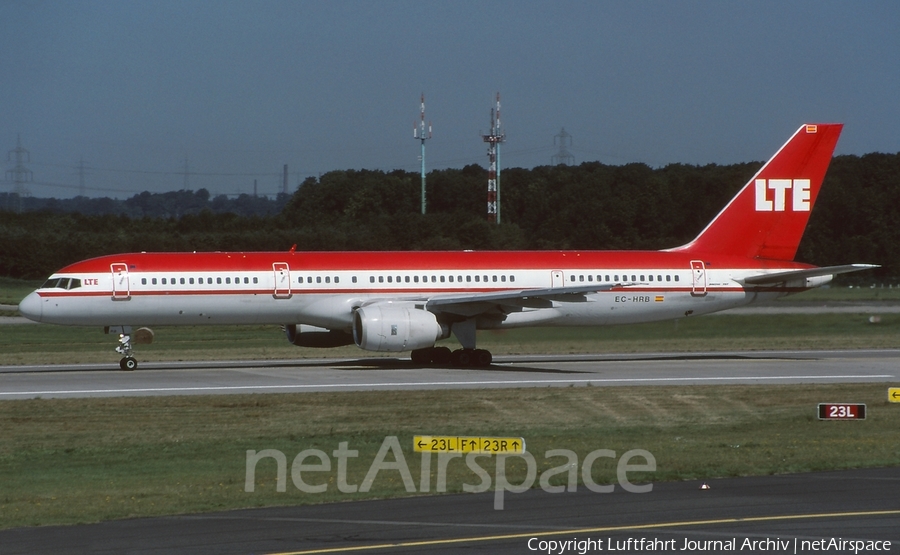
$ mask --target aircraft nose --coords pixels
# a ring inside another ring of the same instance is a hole
[[[21,301],[18,307],[18,311],[24,316],[29,319],[37,322],[41,322],[43,302],[41,298],[36,292],[32,292]]]

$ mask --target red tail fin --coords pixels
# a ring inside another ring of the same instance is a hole
[[[709,254],[722,254],[788,261],[793,260],[819,191],[843,125],[839,124],[804,124],[760,170],[701,233],[691,243],[671,250]]]

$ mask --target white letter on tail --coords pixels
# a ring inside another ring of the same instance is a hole
[[[810,179],[795,179],[793,182],[793,200],[792,207],[795,212],[806,212],[810,211]]]
[[[765,179],[756,179],[755,184],[755,193],[756,204],[755,211],[772,211],[772,202],[767,199],[767,183]]]
[[[774,210],[777,212],[781,212],[785,211],[786,201],[786,191],[792,187],[792,180],[788,179],[770,179],[768,183],[768,188],[773,190],[775,192],[774,199]]]

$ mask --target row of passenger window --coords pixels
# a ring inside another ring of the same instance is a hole
[[[392,276],[369,276],[369,283],[490,283],[515,283],[515,275],[454,275]],[[259,277],[230,277],[146,278],[141,278],[142,285],[185,285],[222,285],[259,284]],[[653,281],[680,282],[678,275],[659,275],[615,274],[611,275],[571,274],[569,278],[570,282],[595,282],[618,283],[626,281],[637,282]],[[72,289],[81,286],[81,279],[58,278],[49,280],[41,287],[46,288],[55,288]],[[300,284],[340,283],[340,276],[301,276],[297,279]],[[357,276],[351,276],[352,283],[358,283]]]
[[[596,282],[619,283],[620,281],[620,275],[616,274],[612,275],[596,275]],[[646,282],[644,281],[654,282],[654,275],[640,275],[632,274],[630,277],[630,282]],[[571,274],[569,280],[573,282],[576,281],[583,282],[585,281],[590,282],[594,282],[594,275],[577,275]],[[664,281],[663,275],[658,274],[655,281],[661,282]],[[673,276],[668,274],[665,277],[665,281],[669,282],[673,281]],[[629,275],[623,274],[621,281],[625,282],[629,281]],[[674,274],[674,282],[680,282],[679,276]]]
[[[369,276],[370,283],[441,283],[486,282],[515,282],[515,275],[496,275],[490,276],[486,275],[448,276],[441,275],[421,276]],[[191,285],[216,284],[221,285],[242,284],[258,284],[258,277],[235,277],[232,281],[232,277],[183,278],[149,278],[143,277],[141,281],[142,285]],[[299,284],[323,284],[340,283],[340,276],[301,276],[297,278]],[[50,284],[59,280],[49,280],[43,287],[57,287]],[[352,283],[358,283],[357,276],[351,276]],[[80,286],[80,280],[71,280],[78,283],[75,287]]]
[[[474,282],[479,283],[498,282],[502,283],[511,282],[515,282],[515,275],[494,275],[490,276],[486,275],[447,276],[443,275],[429,275],[418,276],[420,275],[390,276],[369,276],[369,283],[462,283],[464,282],[469,283]],[[340,283],[340,276],[300,276],[297,281],[301,284]],[[352,283],[358,283],[357,276],[351,276]]]
[[[451,275],[447,276],[443,275],[424,275],[422,276],[416,275],[408,276],[377,276],[377,282],[382,283],[386,282],[407,283],[455,283],[469,283],[508,282],[515,282],[515,275],[494,275],[490,276],[486,275],[468,275],[464,276],[460,275],[455,276]],[[376,283],[376,276],[370,276],[370,283]]]
[[[251,284],[251,279],[253,284],[258,284],[259,280],[258,277],[234,277],[233,282],[231,277],[218,277],[214,278],[210,277],[204,278],[202,277],[198,278],[190,277],[188,278],[183,277],[179,278],[153,278],[149,278],[150,285],[174,285],[178,284],[183,285],[192,285],[196,284],[201,285],[206,284],[210,285],[215,284],[220,285],[224,283],[226,285],[237,284]],[[145,277],[140,279],[143,286],[148,284],[148,278]]]
[[[334,283],[340,283],[340,277],[338,276],[330,277],[332,276],[315,276],[317,277],[309,276],[304,277],[300,276],[297,281],[301,284],[303,284],[305,279],[305,283],[311,284],[315,282],[316,283],[325,283],[329,284],[333,282]],[[351,279],[352,283],[357,283],[357,277],[353,276]]]
[[[515,282],[515,275],[474,275],[458,276],[430,275],[396,276],[369,276],[369,283],[455,283],[483,283],[493,282],[498,283]],[[654,281],[679,282],[680,276],[668,274],[664,276],[660,274],[655,275],[635,274],[630,275],[625,274],[621,275],[616,274],[610,275],[579,275],[571,274],[569,280],[573,282],[594,282],[596,277],[596,282],[618,283],[627,281],[636,282]],[[340,283],[340,276],[302,276],[297,279],[300,284],[327,283]],[[352,283],[358,283],[357,276],[351,278]]]

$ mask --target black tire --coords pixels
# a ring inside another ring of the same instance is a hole
[[[414,350],[411,353],[411,361],[415,364],[429,364],[432,359],[432,352],[434,348],[430,347],[431,348],[426,348]]]
[[[432,358],[431,362],[435,364],[446,364],[451,361],[452,353],[450,349],[442,346],[443,347],[434,347],[432,353]]]
[[[120,369],[127,371],[132,371],[136,369],[138,365],[137,360],[133,357],[125,357],[120,360]]]
[[[487,367],[491,365],[492,361],[492,352],[482,349],[475,349],[473,359],[474,365],[480,367]]]
[[[473,351],[469,349],[458,349],[453,351],[451,357],[451,364],[455,367],[468,367],[473,365],[474,360]]]

